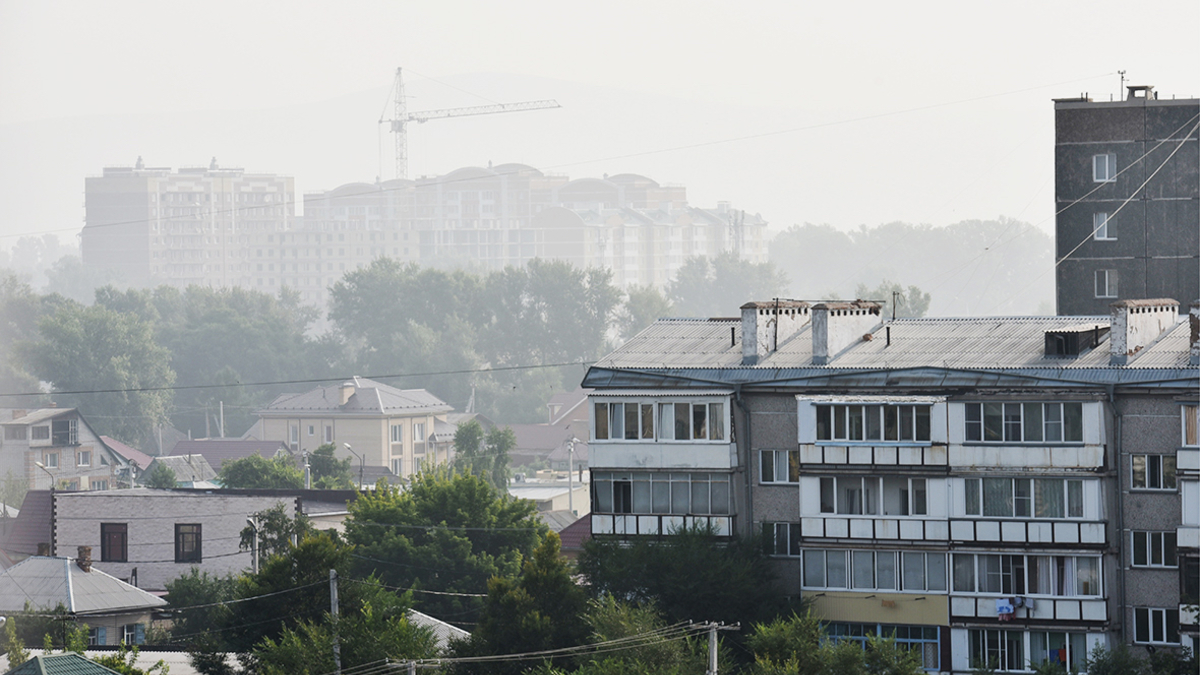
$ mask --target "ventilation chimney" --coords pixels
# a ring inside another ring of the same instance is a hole
[[[864,335],[871,332],[880,322],[881,304],[860,299],[852,302],[829,302],[816,305],[812,308],[813,365],[826,365],[840,352],[854,343],[862,340]]]
[[[92,560],[91,554],[92,547],[88,546],[78,546],[78,553],[76,563],[81,570],[85,572],[91,572]]]
[[[49,557],[51,554],[51,548],[49,543],[42,542],[37,544],[37,551],[36,555],[40,557]]]
[[[743,365],[756,365],[759,361],[777,350],[778,345],[796,333],[810,321],[809,306],[807,302],[792,300],[774,300],[762,302],[749,302],[741,307]]]
[[[1189,364],[1195,366],[1200,365],[1200,299],[1192,303],[1190,307],[1189,317],[1190,329],[1190,349]]]
[[[12,419],[17,419],[26,415],[26,411],[22,409],[14,409],[12,412]]]
[[[1172,299],[1120,300],[1110,305],[1112,313],[1110,340],[1110,365],[1126,365],[1131,357],[1150,344],[1165,332],[1175,325],[1178,319],[1178,302]]]
[[[347,404],[350,398],[355,392],[355,385],[353,381],[343,382],[340,388],[340,405],[343,405]]]

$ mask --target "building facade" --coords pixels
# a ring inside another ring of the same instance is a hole
[[[0,421],[3,433],[0,443],[0,476],[26,480],[30,489],[102,490],[131,485],[134,478],[134,465],[110,448],[100,436],[95,433],[76,408],[43,408],[31,410],[5,409],[8,419]]]
[[[1056,277],[1058,315],[1104,314],[1109,304],[1117,299],[1157,297],[1176,299],[1183,307],[1200,296],[1200,151],[1197,146],[1200,99],[1161,99],[1149,86],[1129,86],[1126,101],[1098,102],[1086,97],[1055,100],[1056,246]]]
[[[978,666],[1021,672],[1048,660],[1079,671],[1092,647],[1126,642],[1150,649],[1192,644],[1196,617],[1181,606],[1196,570],[1187,563],[1188,494],[1189,439],[1200,391],[1197,327],[1179,321],[1176,301],[1115,302],[1109,316],[884,320],[876,303],[776,301],[743,305],[741,319],[661,320],[591,368],[584,382],[591,393],[592,534],[598,537],[660,537],[683,525],[708,524],[727,537],[761,533],[775,561],[782,593],[810,598],[832,634],[846,640],[884,632],[920,651],[926,670],[968,672]]]

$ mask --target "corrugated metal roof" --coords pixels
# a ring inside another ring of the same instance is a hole
[[[71,652],[57,654],[39,654],[31,656],[26,662],[15,668],[6,672],[5,675],[109,675],[117,672],[99,664],[82,655]]]
[[[401,390],[366,378],[354,377],[352,381],[355,391],[344,405],[340,402],[342,383],[318,387],[307,392],[280,395],[264,410],[259,411],[260,415],[282,414],[292,412],[322,412],[328,414],[408,414],[448,412],[454,408],[424,389]]]
[[[166,601],[107,574],[94,567],[88,572],[83,571],[71,558],[33,556],[0,573],[0,611],[22,612],[27,601],[37,609],[52,609],[61,604],[71,613],[80,614],[130,611],[165,606]]]
[[[448,647],[450,639],[463,640],[470,636],[469,632],[416,610],[409,610],[409,620],[415,625],[430,629],[433,633],[439,649],[444,650]]]

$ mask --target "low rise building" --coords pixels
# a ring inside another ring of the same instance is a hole
[[[52,407],[33,410],[9,409],[7,419],[0,421],[4,436],[0,441],[0,476],[9,475],[27,480],[31,489],[106,490],[121,484],[128,486],[132,482],[135,465],[115,451],[91,428],[78,409]]]

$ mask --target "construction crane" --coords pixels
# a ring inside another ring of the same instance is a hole
[[[490,105],[411,112],[407,111],[402,72],[402,68],[397,68],[394,83],[394,106],[392,119],[379,119],[379,125],[390,124],[390,133],[394,134],[396,178],[407,178],[408,153],[407,148],[407,125],[411,122],[423,123],[435,119],[556,108],[562,107],[556,100],[542,100],[513,103],[501,103]],[[382,174],[382,157],[380,170]]]

